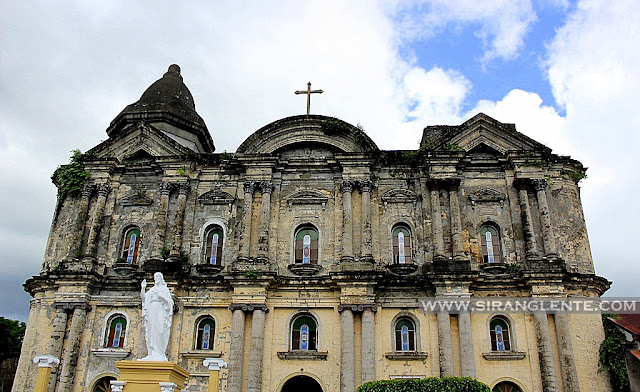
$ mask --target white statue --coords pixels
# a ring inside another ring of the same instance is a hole
[[[145,291],[147,284],[146,279],[142,280],[141,286],[142,312],[144,323],[145,337],[147,349],[147,356],[139,360],[148,361],[167,361],[166,350],[168,345],[170,332],[172,321],[173,307],[174,303],[172,299],[171,294],[161,273],[157,271],[154,275],[154,286],[146,292]]]

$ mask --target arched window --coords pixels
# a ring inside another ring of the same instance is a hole
[[[215,331],[215,323],[212,317],[206,317],[201,319],[198,323],[197,327],[196,340],[196,350],[213,350],[214,337]]]
[[[317,350],[317,325],[315,319],[310,315],[301,315],[294,319],[292,324],[291,343],[291,350],[313,351]]]
[[[501,253],[499,233],[496,227],[489,225],[483,225],[480,230],[480,236],[481,252],[483,259],[483,263],[497,263],[501,262]]]
[[[219,226],[213,226],[209,228],[205,237],[205,263],[215,265],[221,265],[222,260],[223,238],[223,229]]]
[[[137,263],[139,249],[141,238],[141,230],[137,227],[131,227],[125,231],[121,256],[127,263],[132,264]]]
[[[415,325],[411,319],[404,317],[397,320],[394,328],[395,332],[395,351],[416,351],[415,336]]]
[[[97,381],[94,385],[92,392],[111,392],[111,387],[110,383],[112,380],[116,380],[116,378],[112,376],[106,376]]]
[[[393,262],[397,264],[412,264],[412,243],[411,232],[408,227],[402,225],[398,225],[393,227],[392,233],[393,241]]]
[[[501,316],[497,316],[492,318],[490,322],[491,351],[511,351],[511,343],[509,323],[507,319]]]
[[[107,330],[105,335],[106,337],[105,347],[110,348],[120,348],[124,347],[125,338],[127,325],[127,321],[124,315],[120,314],[113,314],[109,319],[107,323]]]
[[[298,229],[295,236],[295,263],[310,264],[318,264],[318,245],[319,235],[317,230],[312,226],[305,226]]]
[[[519,386],[512,382],[506,381],[504,381],[497,384],[496,384],[492,390],[492,392],[522,392],[522,390]]]

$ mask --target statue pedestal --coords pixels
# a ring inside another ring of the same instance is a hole
[[[141,361],[117,361],[115,364],[120,371],[120,376],[117,380],[124,382],[122,392],[152,392],[181,391],[185,386],[185,382],[190,374],[187,370],[171,362]],[[172,389],[172,383],[175,384]]]

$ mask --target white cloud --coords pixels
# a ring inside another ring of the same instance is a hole
[[[481,40],[484,51],[481,61],[484,65],[494,59],[508,60],[517,57],[519,51],[523,45],[524,37],[530,27],[537,19],[530,0],[501,0],[491,1],[461,0],[457,1],[443,0],[416,0],[409,2],[395,2],[390,11],[399,21],[397,30],[402,39],[427,39],[439,34],[448,28],[454,31],[457,28],[468,25],[476,26],[474,31],[477,37]]]

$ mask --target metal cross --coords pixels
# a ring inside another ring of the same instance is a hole
[[[307,115],[311,114],[310,113],[310,97],[312,93],[319,93],[319,94],[323,93],[323,90],[311,90],[311,82],[308,82],[306,91],[295,91],[295,95],[302,94],[306,94],[307,96]]]

